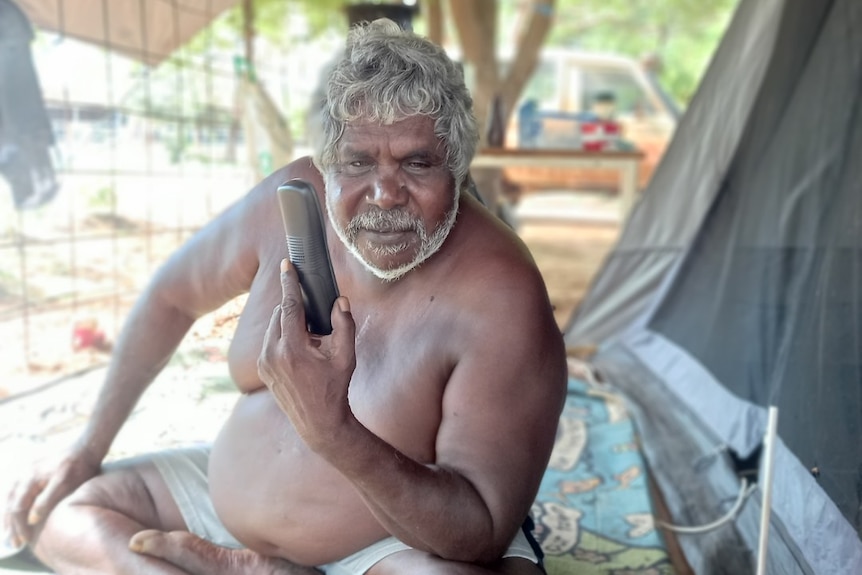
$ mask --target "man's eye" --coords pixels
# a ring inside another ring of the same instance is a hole
[[[358,159],[344,162],[342,165],[342,171],[347,174],[360,174],[365,172],[374,166],[371,161]]]
[[[427,169],[431,167],[430,163],[422,161],[409,161],[406,165],[409,170],[419,171]]]

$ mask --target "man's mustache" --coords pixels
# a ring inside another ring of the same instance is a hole
[[[358,233],[363,230],[386,233],[412,231],[419,233],[424,232],[424,227],[420,219],[401,208],[397,208],[390,210],[385,210],[375,207],[357,215],[351,219],[345,230],[348,237],[355,238]]]

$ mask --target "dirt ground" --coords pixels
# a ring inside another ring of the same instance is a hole
[[[583,298],[592,280],[605,258],[616,243],[621,227],[620,203],[617,196],[601,193],[546,192],[525,197],[514,212],[518,233],[530,250],[544,278],[555,312],[555,316],[562,329],[566,325],[573,311]]]
[[[618,235],[618,226],[610,224],[565,222],[534,222],[523,226],[520,231],[520,235],[530,249],[545,280],[558,323],[564,327],[575,308],[585,294],[594,275],[613,245]]]

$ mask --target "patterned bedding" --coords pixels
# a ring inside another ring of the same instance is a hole
[[[561,418],[555,447],[532,512],[536,525],[535,535],[546,554],[545,563],[549,575],[671,575],[673,570],[661,536],[653,524],[653,510],[645,474],[646,469],[638,447],[636,431],[621,398],[605,386],[570,376],[566,404]]]

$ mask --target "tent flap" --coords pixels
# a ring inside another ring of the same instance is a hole
[[[611,338],[638,322],[653,309],[668,275],[676,269],[676,263],[684,254],[711,206],[740,141],[773,54],[773,45],[778,34],[783,2],[776,0],[742,2],[667,150],[647,189],[634,207],[616,248],[607,260],[566,329],[566,340],[568,345],[588,345]],[[632,267],[638,267],[638,273],[632,273]]]
[[[600,354],[595,363],[603,380],[623,393],[629,402],[629,409],[635,420],[652,477],[656,482],[675,524],[689,527],[710,524],[725,515],[731,508],[742,488],[741,478],[723,447],[724,443],[704,426],[696,414],[683,405],[666,386],[622,346],[613,346]],[[744,504],[741,511],[733,520],[718,528],[698,534],[678,534],[677,538],[694,572],[713,575],[735,575],[755,572],[760,510],[756,491]],[[814,572],[799,553],[793,540],[787,536],[779,518],[773,515],[775,529],[770,542],[767,568],[769,574],[808,575]]]

